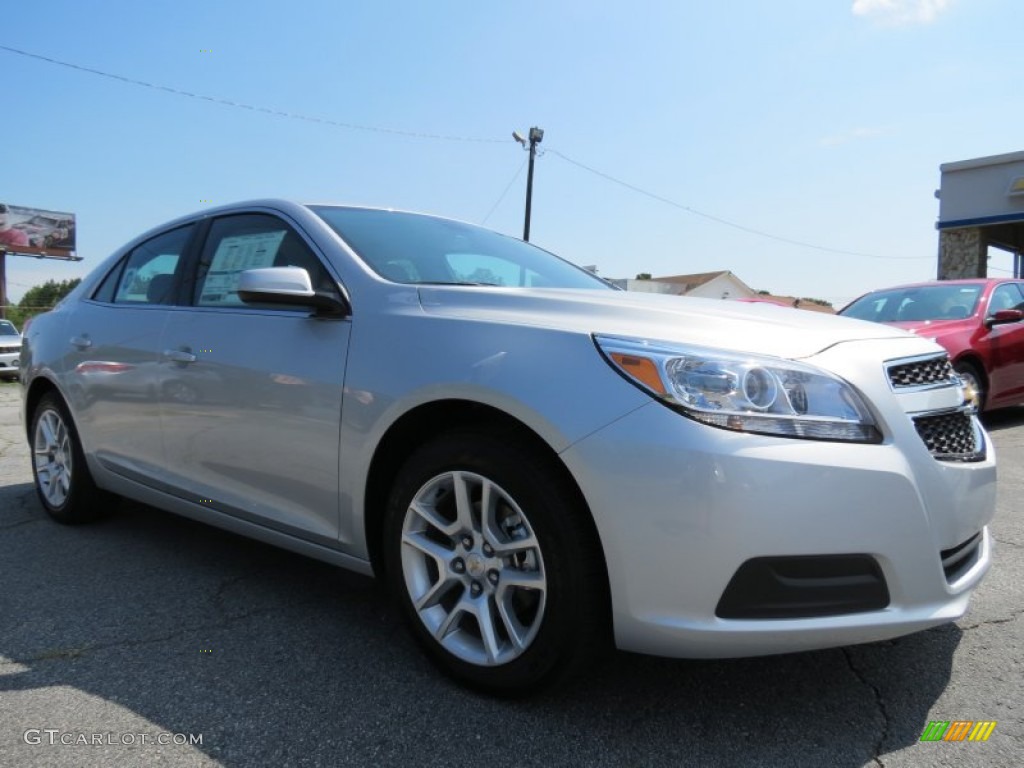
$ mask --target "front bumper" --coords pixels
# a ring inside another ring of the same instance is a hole
[[[887,438],[881,446],[796,440],[731,432],[701,425],[653,402],[572,446],[562,454],[589,502],[604,548],[610,583],[616,643],[621,649],[674,657],[712,658],[772,654],[888,639],[954,620],[964,614],[972,591],[991,563],[991,539],[987,527],[995,508],[995,458],[990,442],[984,459],[970,462],[937,462],[914,431],[906,414],[895,408],[879,414]],[[721,618],[718,608],[726,589],[743,564],[755,558],[785,557],[866,555],[877,564],[888,592],[888,604],[878,609],[802,618]],[[957,547],[977,536],[968,558],[956,560]]]
[[[16,352],[14,353],[0,353],[0,377],[15,377],[19,375],[19,361],[20,353]]]

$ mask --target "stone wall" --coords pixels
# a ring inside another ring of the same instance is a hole
[[[960,228],[956,229],[940,230],[938,279],[950,279],[987,277],[987,242],[983,228]]]

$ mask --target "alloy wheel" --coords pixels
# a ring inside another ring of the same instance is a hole
[[[73,464],[72,439],[68,429],[62,417],[56,410],[46,409],[37,420],[33,441],[34,467],[39,488],[47,503],[53,508],[60,508],[66,502],[71,488]]]
[[[508,663],[522,655],[531,645],[543,622],[548,587],[540,545],[526,515],[507,492],[484,476],[466,471],[448,471],[429,480],[413,497],[404,517],[401,544],[401,561],[405,585],[415,613],[433,638],[450,653],[462,661],[479,666],[494,666]]]

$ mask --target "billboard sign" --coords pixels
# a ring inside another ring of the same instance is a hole
[[[77,259],[75,255],[75,218],[74,214],[0,203],[0,248],[12,253],[54,258]]]

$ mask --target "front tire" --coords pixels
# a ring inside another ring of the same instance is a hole
[[[954,369],[963,381],[966,395],[966,401],[974,408],[976,413],[981,413],[985,405],[987,394],[984,377],[973,363],[965,361],[954,364]]]
[[[443,436],[417,450],[401,469],[387,506],[384,549],[387,577],[413,635],[442,670],[463,683],[492,694],[516,695],[542,688],[591,663],[607,643],[607,580],[593,525],[569,483],[534,446],[513,437],[466,430]]]
[[[33,473],[37,495],[48,514],[57,521],[66,524],[79,524],[93,521],[102,515],[112,502],[112,497],[96,487],[87,467],[77,432],[64,402],[56,393],[50,392],[42,397],[33,411],[31,431],[33,455]]]

